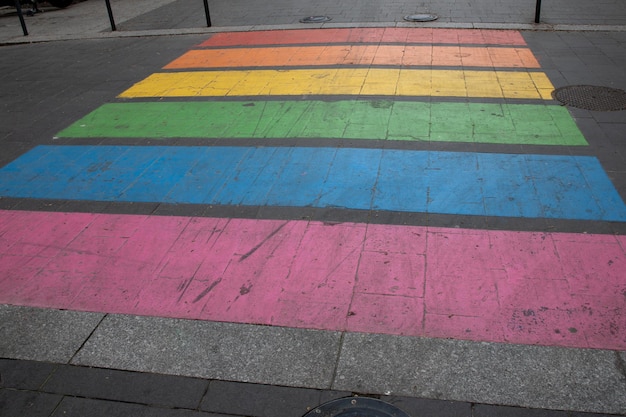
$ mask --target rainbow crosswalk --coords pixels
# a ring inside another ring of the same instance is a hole
[[[568,147],[585,147],[587,142],[566,109],[551,101],[552,84],[517,31],[378,28],[219,33],[121,93],[115,102],[105,104],[57,134],[60,139],[81,138],[81,145],[38,145],[0,170],[0,196],[17,198],[234,207],[285,208],[304,215],[282,220],[158,216],[0,211],[0,299],[3,303],[336,330],[441,337],[487,341],[619,349],[626,347],[623,287],[619,271],[626,269],[625,243],[621,236],[476,230],[386,224],[319,222],[303,219],[311,208],[397,213],[626,222],[626,206],[595,156],[571,156]],[[521,146],[547,150],[543,153],[519,152]],[[114,138],[131,144],[107,143]]]

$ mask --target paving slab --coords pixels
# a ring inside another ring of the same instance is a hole
[[[5,358],[40,360],[63,363],[68,363],[105,315],[100,313],[82,313],[70,311],[43,309],[15,306],[0,305],[0,357]]]
[[[344,336],[341,355],[333,388],[361,392],[383,392],[410,396],[467,401],[491,404],[505,404],[523,407],[534,407],[554,409],[575,409],[581,411],[622,414],[626,412],[626,378],[617,365],[618,352],[609,351],[463,342],[463,341],[426,339],[406,337],[383,337],[379,335],[349,333]]]
[[[5,389],[0,389],[0,411],[2,415],[11,416],[46,417],[50,416],[57,407],[62,398],[61,396],[44,393],[29,391],[20,391]]]
[[[320,404],[339,398],[351,396],[352,392],[307,389],[253,384],[249,384],[220,381],[211,381],[208,391],[200,407],[204,411],[218,413],[244,415],[252,417],[262,417],[266,416],[283,417],[301,416]]]
[[[128,403],[87,398],[64,397],[60,404],[54,411],[51,417],[81,417],[87,415],[91,417],[128,416],[141,417],[226,417],[214,414],[195,411],[191,410],[155,407],[142,404]]]
[[[73,364],[139,371],[268,384],[317,388],[329,388],[340,343],[340,333],[261,326],[116,315],[108,315],[73,359]]]
[[[0,373],[1,377],[0,382],[2,388],[9,388],[25,390],[36,390],[42,386],[50,376],[57,368],[60,364],[10,359],[0,359]]]
[[[473,416],[473,410],[475,406],[471,403],[465,402],[442,400],[436,400],[423,398],[407,397],[388,395],[384,395],[379,398],[399,408],[413,417],[469,417]]]
[[[548,417],[565,417],[571,414],[565,411],[532,410],[527,408],[505,407],[501,407],[482,404],[477,404],[472,407],[473,409],[474,416],[479,417],[531,417],[529,416],[539,417],[543,416]]]
[[[193,409],[197,408],[208,387],[208,381],[194,378],[184,378],[176,376],[130,372],[111,369],[93,368],[66,365],[58,368],[50,377],[41,388],[43,391],[62,395],[137,403],[157,406]]]

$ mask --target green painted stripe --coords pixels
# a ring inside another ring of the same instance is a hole
[[[563,145],[587,145],[586,141],[566,109],[557,105],[464,103],[441,102],[435,103],[382,100],[345,101],[287,101],[116,103],[104,105],[59,133],[58,137],[109,138],[119,137],[138,138],[304,138],[373,139],[514,144]]]

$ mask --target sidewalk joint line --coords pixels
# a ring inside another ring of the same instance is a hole
[[[91,338],[102,323],[109,315],[109,313],[103,313],[102,317],[99,321],[94,327],[90,333],[81,344],[77,350],[74,353],[67,363],[68,365],[72,365],[72,362],[74,359],[83,348],[86,344]]]

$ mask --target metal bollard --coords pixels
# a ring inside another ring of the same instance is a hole
[[[536,2],[535,19],[535,23],[540,23],[541,2],[541,1],[542,0],[537,0]]]
[[[106,0],[106,5],[109,18],[111,26],[112,31],[116,31],[116,28],[112,11],[110,3],[110,0]]]
[[[111,7],[110,0],[106,0],[106,5],[112,31],[116,31],[116,27]],[[208,0],[204,0],[204,7],[207,25],[207,27],[211,27],[211,22],[209,10]],[[26,31],[24,23],[22,23],[25,32]],[[23,19],[20,12],[20,18],[23,22]],[[16,4],[19,4],[19,0],[16,0]]]
[[[207,27],[211,27],[211,22],[209,10],[208,0],[204,0],[204,5]]]
[[[21,7],[20,0],[15,0],[15,5],[18,15],[23,32],[24,36],[28,36],[28,32],[27,29],[23,15]]]

